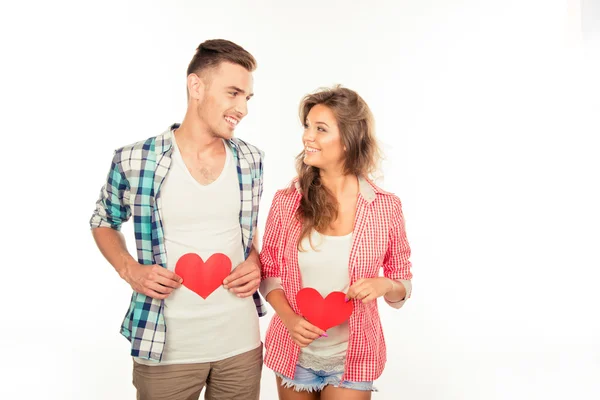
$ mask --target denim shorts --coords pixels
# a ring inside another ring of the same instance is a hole
[[[294,378],[290,379],[277,373],[275,374],[282,379],[282,385],[288,388],[292,388],[296,391],[306,391],[310,392],[317,391],[321,391],[325,386],[329,385],[336,387],[344,388],[363,391],[375,391],[372,381],[359,382],[341,381],[343,372],[333,372],[317,371],[297,365],[296,368]]]

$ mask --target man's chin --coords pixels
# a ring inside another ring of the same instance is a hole
[[[228,140],[234,137],[234,131],[232,130],[228,131],[213,131],[213,135],[216,137],[226,140]]]
[[[221,136],[220,134],[221,138],[222,138],[226,140],[232,139],[234,136],[234,132],[232,129],[232,131],[224,133]]]

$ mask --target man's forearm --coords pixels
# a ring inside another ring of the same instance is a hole
[[[258,228],[256,228],[253,237],[251,250],[248,256],[248,260],[255,262],[256,264],[260,266],[259,251],[259,233]]]
[[[259,252],[257,251],[255,246],[253,245],[249,254],[247,260],[251,261],[257,264],[258,265],[260,265]]]
[[[100,251],[106,259],[115,269],[123,279],[129,265],[137,262],[130,254],[127,249],[125,239],[122,233],[111,228],[101,227],[91,229],[95,241]]]

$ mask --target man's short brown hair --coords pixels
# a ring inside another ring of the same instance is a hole
[[[222,62],[230,62],[242,66],[250,72],[253,72],[256,68],[257,63],[254,57],[242,47],[230,41],[222,39],[212,39],[204,42],[199,45],[194,56],[189,65],[187,71],[187,76],[193,73],[197,74],[204,70],[217,67]]]

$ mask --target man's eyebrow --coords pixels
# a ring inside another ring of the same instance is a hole
[[[235,86],[230,86],[226,88],[228,89],[232,89],[239,92],[243,94],[247,94],[246,93],[243,89],[241,89]],[[254,96],[254,93],[252,93],[247,96],[250,97]]]

